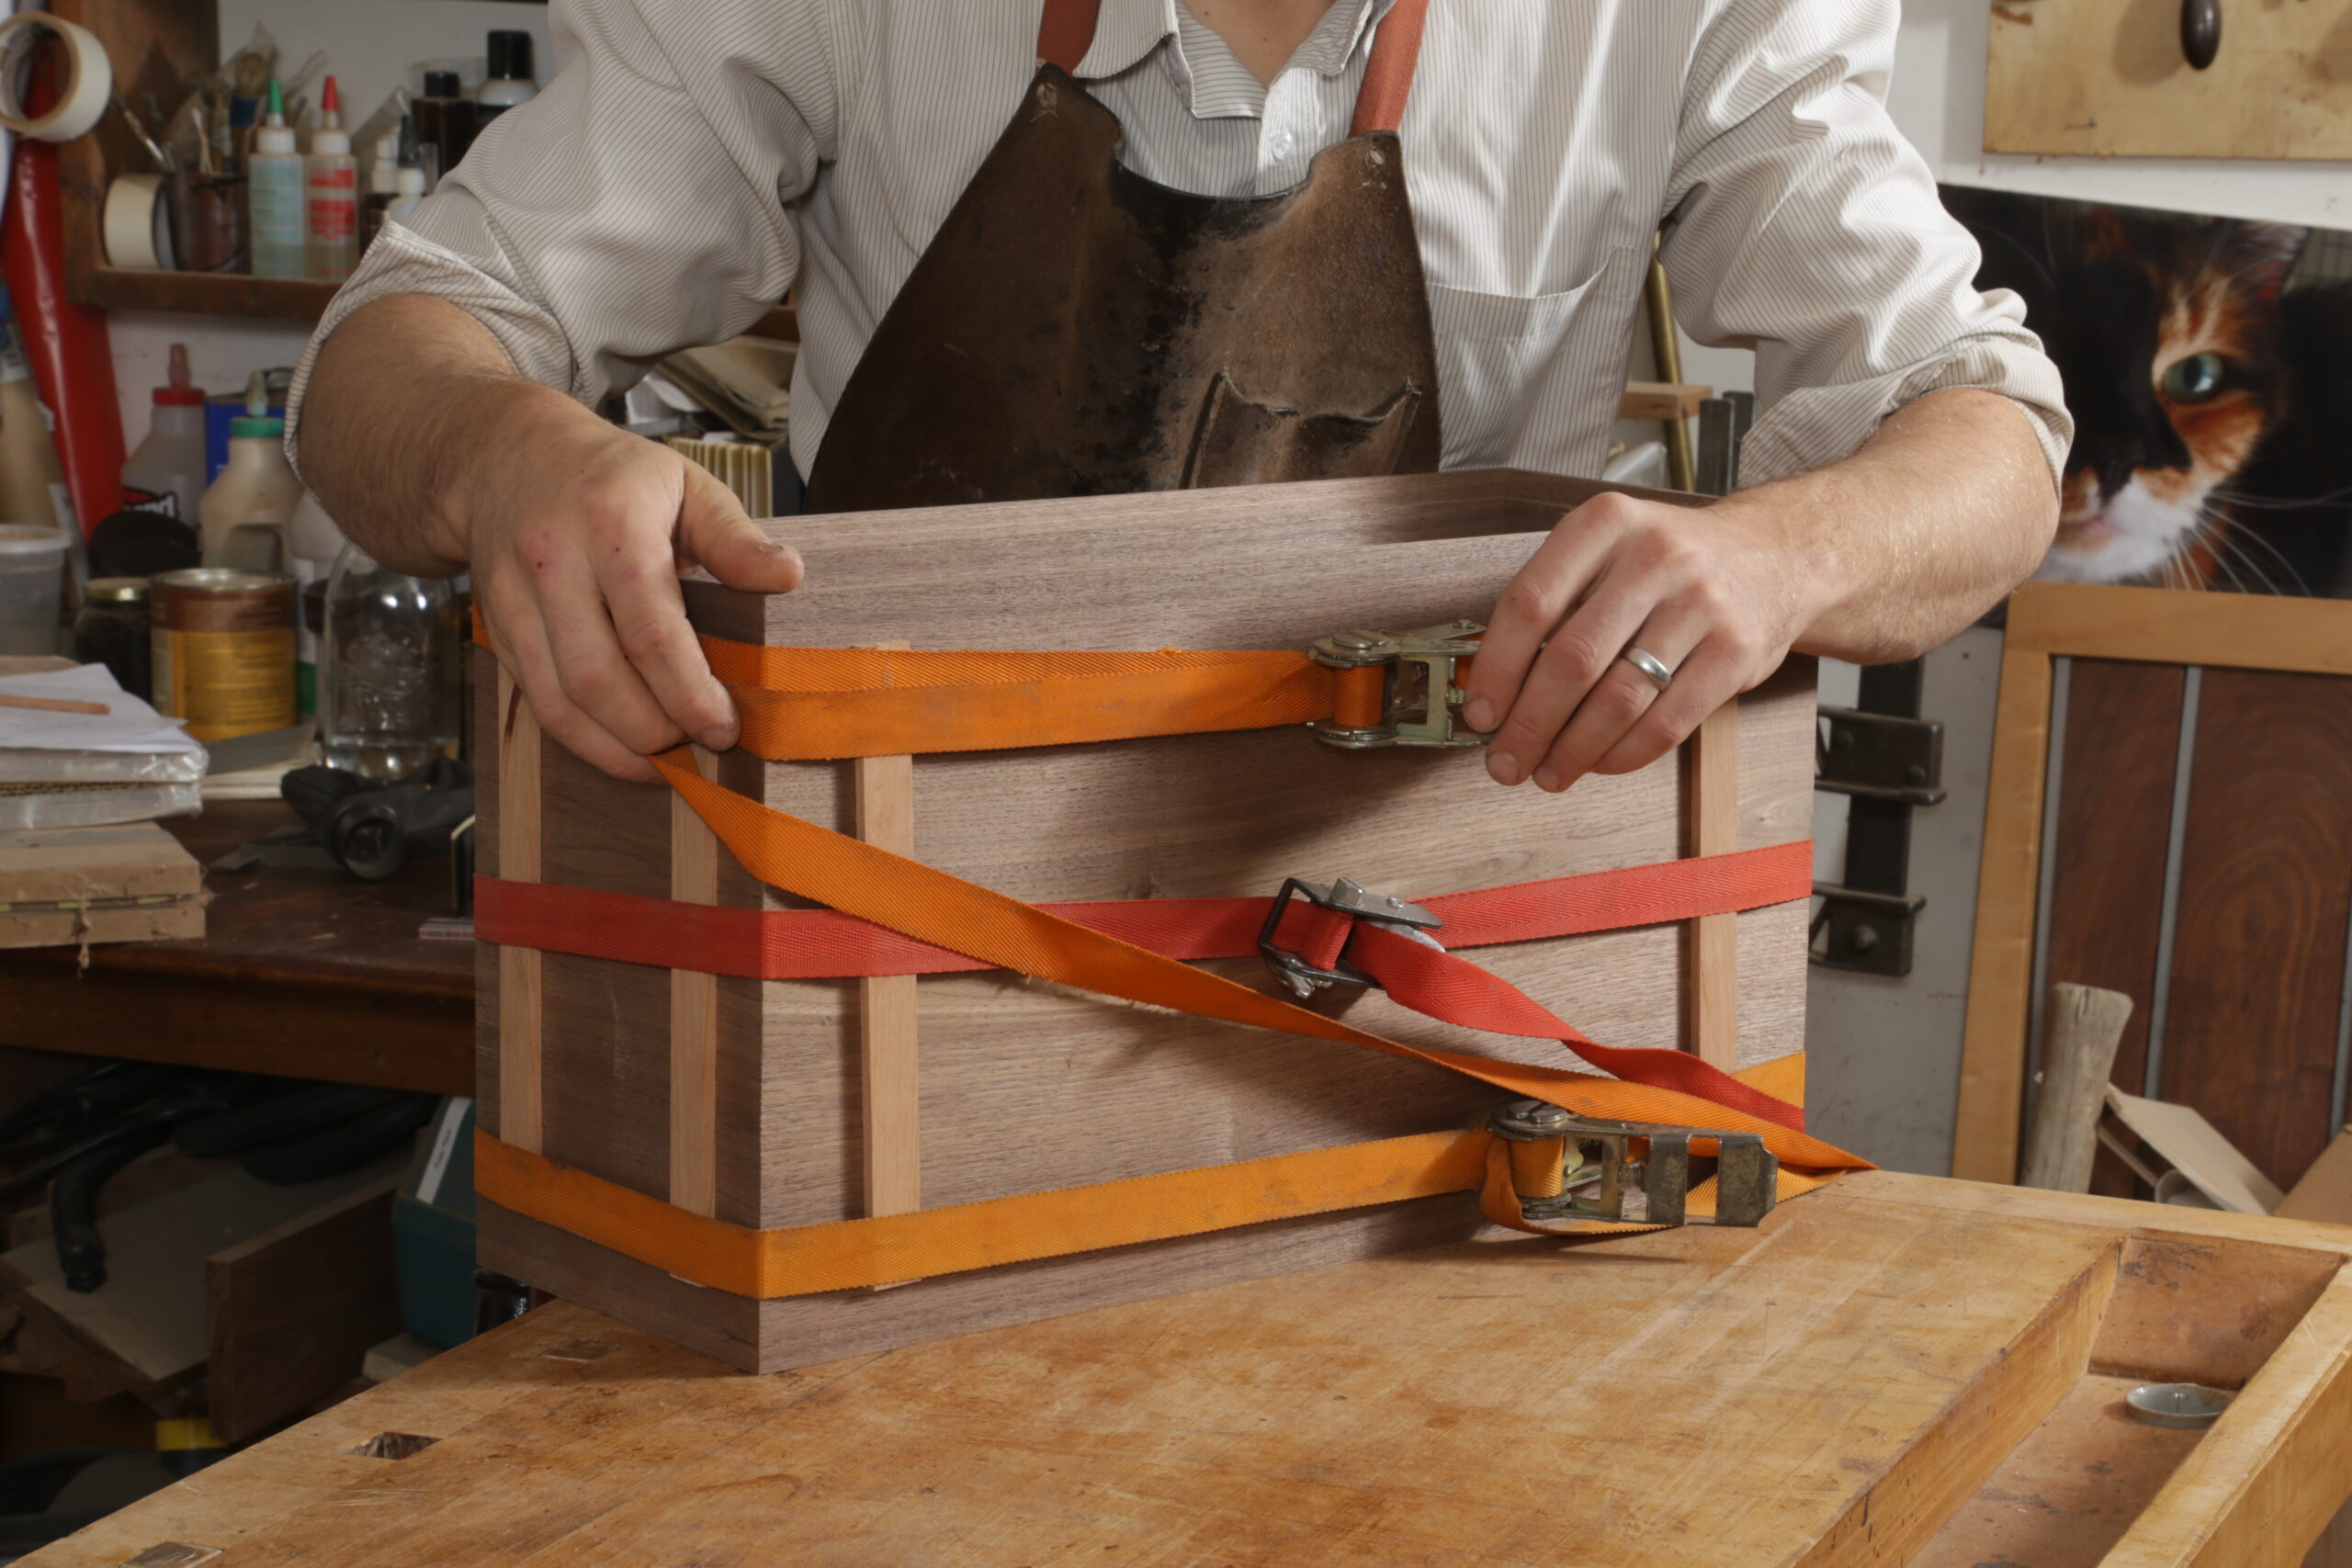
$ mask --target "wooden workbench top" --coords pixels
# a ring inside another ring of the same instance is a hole
[[[1874,1563],[2257,1567],[2295,1563],[2352,1485],[2352,1286],[2335,1283],[2352,1231],[1872,1172],[1790,1205],[1757,1232],[1686,1229],[1577,1247],[1526,1237],[1403,1255],[1044,1322],[764,1378],[747,1377],[570,1305],[552,1304],[24,1560],[41,1568],[152,1563],[535,1564],[1544,1564],[1551,1568]],[[2253,1381],[2222,1422],[2201,1435],[2126,1421],[2116,1404],[2135,1375]]]

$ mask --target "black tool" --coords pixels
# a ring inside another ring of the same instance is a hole
[[[2184,59],[2192,69],[2201,71],[2208,69],[2217,58],[2222,30],[2221,0],[2183,0],[2180,17],[2180,38]]]
[[[288,773],[281,784],[281,795],[311,829],[331,859],[364,880],[379,881],[392,876],[414,856],[440,852],[449,845],[453,832],[474,815],[473,772],[469,765],[452,759],[437,757],[431,764],[390,785],[344,770],[315,765]]]

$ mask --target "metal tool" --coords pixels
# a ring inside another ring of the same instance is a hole
[[[1466,747],[1485,744],[1490,735],[1466,728],[1459,718],[1465,694],[1457,682],[1463,662],[1475,657],[1486,628],[1481,623],[1464,620],[1395,634],[1363,630],[1346,631],[1317,640],[1309,651],[1315,661],[1338,669],[1385,667],[1381,718],[1372,726],[1350,727],[1335,719],[1317,720],[1312,727],[1319,739],[1349,750],[1390,747]]]
[[[2126,1398],[2127,1410],[2136,1419],[2154,1426],[2183,1429],[2200,1429],[2213,1425],[2235,1397],[2231,1392],[2188,1382],[2143,1384],[2131,1390]]]
[[[1258,948],[1276,976],[1303,1001],[1333,983],[1374,987],[1377,981],[1340,958],[1329,966],[1318,966],[1295,951],[1280,946],[1275,935],[1294,894],[1317,907],[1351,915],[1427,942],[1419,933],[1442,928],[1442,921],[1425,908],[1394,897],[1369,893],[1354,881],[1341,877],[1326,889],[1296,878],[1286,878],[1274,898],[1259,935]]]
[[[1497,1110],[1487,1123],[1495,1135],[1531,1150],[1512,1159],[1513,1186],[1523,1215],[1536,1221],[1584,1219],[1675,1226],[1685,1224],[1694,1138],[1715,1141],[1716,1211],[1709,1224],[1747,1228],[1757,1226],[1777,1203],[1778,1162],[1757,1134],[1581,1119],[1563,1108],[1536,1100],[1521,1100]],[[1541,1147],[1556,1143],[1556,1156]]]

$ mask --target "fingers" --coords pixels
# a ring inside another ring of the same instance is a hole
[[[752,592],[786,592],[797,587],[802,576],[802,562],[797,551],[768,538],[764,531],[748,517],[730,491],[704,470],[689,466],[687,488],[679,520],[678,558],[681,563],[699,565],[728,587]]]
[[[1567,514],[1505,589],[1494,610],[1476,660],[1465,698],[1464,718],[1476,730],[1495,731],[1504,723],[1541,649],[1570,608],[1584,597],[1615,540],[1619,519],[1616,497],[1603,495]],[[1540,748],[1510,754],[1528,761],[1543,754]]]
[[[595,709],[610,728],[644,751],[664,749],[687,734],[710,750],[722,750],[734,745],[739,730],[733,701],[711,671],[685,614],[672,539],[684,543],[687,517],[708,502],[699,499],[695,476],[709,477],[690,464],[682,465],[685,479],[674,525],[659,534],[639,525],[606,529],[591,566],[601,604],[594,620],[562,625],[576,642],[557,641],[560,651],[574,645],[594,660],[604,679]],[[602,663],[609,643],[633,679],[624,680]],[[711,484],[732,506],[732,496],[712,479]],[[560,659],[559,669],[573,668]]]
[[[1669,695],[1684,687],[1684,665],[1710,630],[1707,618],[1692,607],[1672,602],[1657,607],[1613,646],[1605,666],[1535,768],[1533,777],[1538,787],[1555,793],[1566,789],[1616,747]],[[1622,655],[1628,646],[1638,647],[1663,663],[1674,675],[1666,691]],[[1581,610],[1561,635],[1571,633],[1587,614]]]
[[[1623,688],[1611,671],[1619,652],[1649,614],[1652,603],[1630,585],[1604,576],[1586,600],[1551,637],[1535,660],[1488,749],[1487,770],[1499,784],[1515,784],[1544,769],[1558,738],[1584,706],[1597,705],[1609,712],[1623,709],[1626,723],[1638,715],[1638,694]]]
[[[503,578],[484,581],[481,599],[483,619],[494,654],[513,676],[544,731],[580,757],[613,776],[637,782],[651,782],[658,774],[650,763],[571,702],[556,674],[556,662],[533,598],[526,592],[500,588]]]
[[[1688,739],[1712,712],[1744,690],[1753,678],[1748,662],[1733,637],[1711,637],[1678,669],[1669,688],[1648,705],[1643,716],[1589,769],[1604,775],[1628,773],[1648,765]]]

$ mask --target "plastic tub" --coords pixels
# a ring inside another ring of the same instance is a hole
[[[45,526],[0,525],[0,655],[54,655],[59,651],[62,583],[70,538],[62,530]]]

